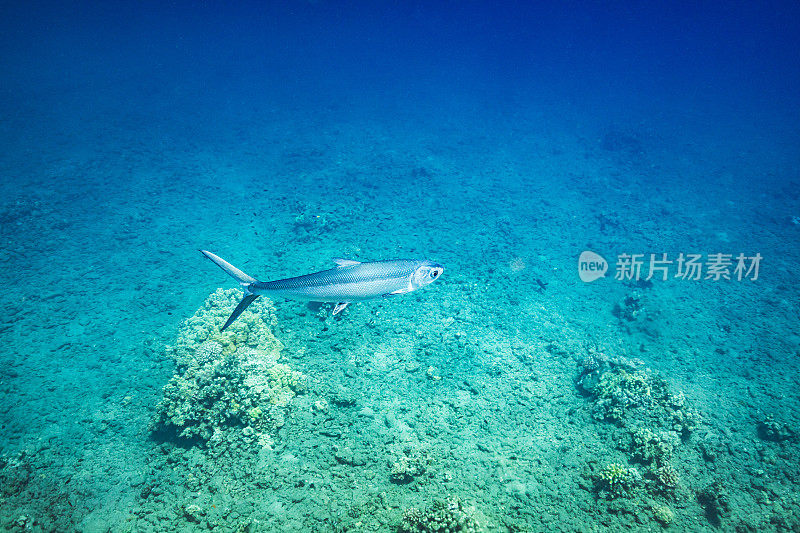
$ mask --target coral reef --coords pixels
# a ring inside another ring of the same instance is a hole
[[[643,422],[648,426],[676,432],[682,437],[686,437],[695,430],[699,422],[699,414],[688,405],[683,394],[671,392],[668,383],[660,376],[651,371],[637,368],[632,364],[622,361],[616,362],[606,361],[599,365],[594,360],[592,372],[582,370],[578,380],[578,387],[594,398],[594,418],[615,422],[623,426],[630,425],[635,422]]]
[[[158,405],[156,427],[174,431],[179,438],[209,441],[228,428],[241,428],[241,435],[245,438],[266,445],[270,444],[269,434],[283,424],[283,411],[295,395],[305,389],[305,377],[279,361],[282,344],[274,337],[270,326],[275,324],[274,310],[267,300],[256,301],[225,333],[219,331],[231,308],[241,297],[241,291],[220,289],[210,296],[199,310],[185,322],[174,346],[169,349],[177,363],[175,373],[163,390],[163,398]]]
[[[630,443],[627,448],[634,460],[647,464],[653,463],[660,465],[664,464],[670,458],[680,442],[678,434],[673,431],[667,431],[661,430],[654,431],[645,427],[639,427],[629,433]]]
[[[658,497],[673,501],[679,493],[680,476],[670,462],[697,426],[700,418],[696,410],[690,407],[682,393],[672,391],[664,378],[643,366],[642,362],[621,358],[611,359],[595,349],[590,349],[587,356],[578,363],[577,387],[592,400],[592,414],[595,419],[610,422],[610,430],[617,448],[626,453],[631,461],[647,466],[644,478],[638,470],[615,463],[605,466],[594,478],[596,491],[607,500],[614,500],[621,497],[630,498],[624,505],[631,505],[640,500],[633,495],[640,488],[640,496],[649,498]],[[675,512],[664,503],[650,503],[655,521],[666,528],[675,521]],[[707,505],[706,509],[715,509],[716,505]]]
[[[262,297],[253,302],[243,314],[222,333],[220,329],[243,295],[242,291],[235,289],[218,289],[205,300],[201,308],[185,321],[173,345],[168,349],[168,353],[180,362],[193,357],[197,347],[206,341],[213,341],[221,345],[224,354],[229,354],[243,347],[247,347],[271,353],[280,352],[283,347],[280,341],[271,333],[278,323],[273,306],[267,298]]]
[[[644,407],[653,403],[654,395],[658,395],[661,391],[654,391],[652,381],[646,373],[639,370],[630,371],[624,368],[617,368],[603,374],[599,381],[592,391],[596,397],[595,418],[619,421],[625,417],[627,411],[639,407]]]
[[[601,493],[605,494],[607,499],[613,499],[622,496],[627,496],[641,483],[642,477],[638,470],[632,467],[627,467],[618,463],[612,463],[605,466],[595,477],[596,487]]]
[[[667,382],[659,375],[642,367],[641,363],[624,359],[611,360],[599,353],[591,352],[578,366],[577,387],[593,401],[592,412],[595,419],[611,422],[610,428],[617,448],[625,452],[631,461],[648,466],[644,480],[635,468],[629,468],[617,463],[608,464],[594,477],[596,490],[608,500],[632,496],[635,488],[641,488],[641,495],[649,497],[657,496],[669,499],[674,499],[680,486],[680,475],[670,462],[699,423],[699,414],[688,405],[683,393],[671,391]],[[667,526],[674,521],[674,513],[667,505],[653,504],[654,519],[662,525]]]
[[[425,512],[415,508],[411,508],[405,511],[399,530],[403,533],[430,533],[461,532],[466,533],[477,532],[481,530],[471,510],[466,508],[460,499],[454,497],[446,500],[436,500]]]

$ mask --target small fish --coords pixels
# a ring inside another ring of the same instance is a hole
[[[319,302],[331,302],[336,303],[332,314],[337,315],[350,303],[411,292],[431,283],[440,277],[444,269],[440,264],[427,260],[392,260],[369,262],[361,262],[344,259],[335,259],[335,268],[305,275],[275,281],[261,282],[243,272],[211,252],[204,250],[200,250],[205,256],[238,281],[244,291],[245,295],[222,328],[223,332],[259,295],[275,296]]]

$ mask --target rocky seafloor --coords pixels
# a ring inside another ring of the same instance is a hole
[[[63,185],[19,187],[0,208],[4,286],[0,386],[3,432],[0,453],[0,526],[10,531],[390,531],[798,530],[800,505],[797,291],[793,282],[796,228],[788,214],[799,207],[792,188],[773,191],[774,214],[764,218],[763,197],[729,189],[719,201],[738,208],[692,218],[706,204],[704,191],[684,190],[680,199],[638,186],[663,160],[616,151],[619,138],[607,146],[553,138],[550,159],[526,161],[526,174],[564,175],[565,191],[555,195],[548,179],[468,182],[469,169],[505,177],[509,165],[505,155],[434,156],[418,145],[380,151],[360,126],[339,139],[353,150],[346,161],[350,174],[366,176],[368,168],[390,169],[396,179],[353,195],[327,163],[303,177],[319,191],[313,195],[288,186],[264,203],[253,203],[248,187],[216,185],[200,166],[186,179],[208,186],[195,195],[173,179],[177,170],[144,148],[131,159],[148,178],[107,192],[110,202],[88,209],[67,191],[106,163],[54,161]],[[261,298],[224,335],[217,331],[238,300],[232,282],[195,251],[199,245],[213,250],[255,277],[273,279],[331,267],[330,258],[430,257],[446,266],[438,283],[410,295],[352,305],[334,318],[329,307]],[[766,258],[761,280],[634,282],[609,278],[585,285],[577,277],[575,259],[584,248],[603,253],[675,250],[752,252],[755,245]],[[438,176],[420,194],[406,195],[405,180]],[[604,186],[604,204],[587,206],[585,199]],[[308,169],[308,153],[295,164]]]

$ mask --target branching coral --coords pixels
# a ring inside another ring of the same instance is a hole
[[[609,499],[629,495],[636,486],[638,486],[642,479],[641,475],[636,468],[627,467],[618,463],[612,463],[607,465],[600,471],[596,477],[596,485],[598,489],[606,494]]]
[[[471,533],[481,530],[472,512],[457,498],[451,498],[447,500],[434,502],[425,512],[415,508],[408,509],[404,514],[402,523],[399,530],[404,533],[413,533],[454,532]]]
[[[674,467],[668,464],[666,464],[657,468],[654,472],[656,481],[658,485],[658,489],[662,492],[670,492],[677,488],[680,482],[679,474]]]

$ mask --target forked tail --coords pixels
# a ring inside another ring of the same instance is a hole
[[[237,281],[245,292],[245,296],[239,303],[221,329],[222,332],[242,314],[242,313],[259,295],[251,293],[249,289],[250,284],[257,282],[256,278],[251,277],[216,255],[206,250],[200,250],[202,254],[213,262]]]

